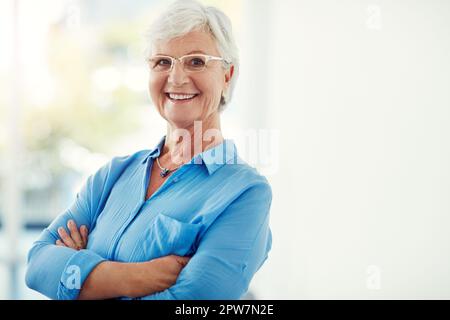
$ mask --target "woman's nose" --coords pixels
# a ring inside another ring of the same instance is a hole
[[[176,62],[173,66],[169,74],[168,81],[170,83],[176,86],[182,85],[188,82],[190,80],[189,79],[181,63]]]

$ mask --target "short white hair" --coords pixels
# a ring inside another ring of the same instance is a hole
[[[147,46],[145,52],[147,59],[152,55],[152,46],[156,40],[168,40],[182,36],[194,30],[203,30],[210,33],[216,41],[218,50],[223,58],[228,62],[234,66],[234,71],[227,92],[222,96],[219,108],[221,112],[231,99],[239,73],[239,60],[238,49],[232,33],[232,27],[230,19],[220,10],[211,6],[207,7],[195,0],[178,0],[171,4],[167,10],[161,14],[148,30],[145,36],[147,42]]]

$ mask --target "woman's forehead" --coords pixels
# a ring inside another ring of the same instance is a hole
[[[193,53],[201,53],[211,55],[218,55],[217,45],[215,40],[210,33],[203,31],[192,31],[182,36],[174,38],[167,40],[157,40],[153,45],[153,50],[154,54],[162,54],[174,56],[180,56]]]

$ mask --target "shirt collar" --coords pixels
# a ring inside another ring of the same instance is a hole
[[[204,165],[210,175],[226,164],[236,164],[239,160],[236,147],[232,139],[225,139],[222,143],[199,154],[193,157],[190,162],[187,163],[187,165]],[[142,162],[143,164],[147,162],[149,158],[155,159],[160,155],[165,141],[166,136],[164,136],[155,148],[151,150]]]
[[[225,139],[222,143],[195,156],[188,164],[201,164],[205,165],[210,175],[226,164],[234,164],[238,163],[238,159],[237,150],[235,145],[233,141],[229,139]]]
[[[159,142],[155,148],[149,151],[148,155],[143,159],[142,164],[145,164],[148,160],[150,158],[154,159],[158,157],[161,153],[162,149],[164,145],[166,136],[163,136],[163,137]]]

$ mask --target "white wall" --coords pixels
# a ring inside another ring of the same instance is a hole
[[[270,258],[254,279],[252,286],[258,298],[292,299],[315,298],[450,298],[450,1],[383,1],[311,1],[283,0],[271,2],[270,30],[266,38],[270,52],[267,71],[263,64],[259,73],[243,74],[242,78],[257,88],[259,83],[267,89],[268,109],[266,126],[280,131],[280,170],[270,177],[274,193],[272,212],[273,248]],[[246,106],[259,113],[259,105],[250,104]]]

